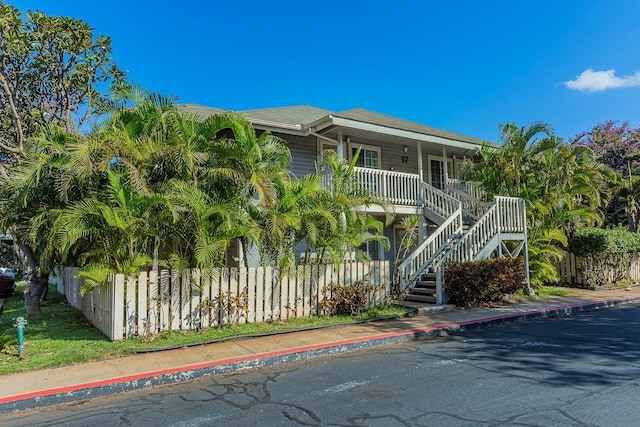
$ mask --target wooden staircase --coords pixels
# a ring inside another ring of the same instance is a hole
[[[406,300],[439,304],[443,304],[443,286],[444,266],[447,261],[467,261],[483,259],[492,256],[507,256],[515,257],[524,252],[528,283],[528,259],[526,251],[526,228],[525,205],[522,199],[506,197],[495,197],[493,202],[487,203],[475,198],[480,193],[468,185],[448,185],[444,192],[424,183],[424,216],[439,225],[397,268],[395,278],[404,292]],[[515,251],[507,249],[505,241],[515,241],[519,242]]]
[[[425,273],[420,276],[420,278],[414,282],[413,286],[409,287],[405,295],[405,299],[411,301],[423,302],[437,304],[437,277],[436,273]]]

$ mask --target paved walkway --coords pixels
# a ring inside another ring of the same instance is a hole
[[[198,378],[254,368],[298,361],[316,357],[458,332],[497,323],[571,314],[572,312],[592,310],[630,303],[640,303],[640,286],[628,290],[576,291],[574,295],[511,305],[506,307],[462,310],[419,311],[417,315],[391,320],[288,333],[130,356],[108,360],[23,373],[0,376],[0,414],[14,411],[108,395],[141,388],[192,380]]]

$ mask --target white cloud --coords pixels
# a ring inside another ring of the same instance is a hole
[[[619,77],[615,75],[615,70],[597,71],[591,69],[587,69],[577,76],[576,79],[563,82],[568,88],[578,90],[589,93],[593,92],[602,91],[609,89],[640,86],[640,70],[632,75]]]

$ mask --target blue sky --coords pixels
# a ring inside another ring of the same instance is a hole
[[[640,2],[636,0],[402,1],[355,0],[295,1],[203,0],[176,2],[164,1],[4,0],[23,11],[37,9],[49,14],[79,17],[113,41],[114,59],[132,80],[148,90],[178,97],[181,102],[202,104],[235,110],[307,104],[335,111],[358,107],[493,141],[498,139],[498,124],[515,122],[518,126],[541,120],[554,126],[557,135],[567,138],[607,120],[629,121],[634,128],[640,125],[640,24]]]

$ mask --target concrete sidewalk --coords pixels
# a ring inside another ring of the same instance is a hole
[[[626,290],[604,290],[600,291],[576,290],[574,295],[511,305],[504,307],[446,311],[420,310],[417,315],[391,320],[287,333],[130,356],[114,359],[4,376],[0,376],[0,414],[54,404],[108,395],[136,389],[180,382],[237,371],[298,361],[323,356],[453,333],[504,322],[565,315],[580,311],[589,311],[623,304],[640,303],[640,286]]]

